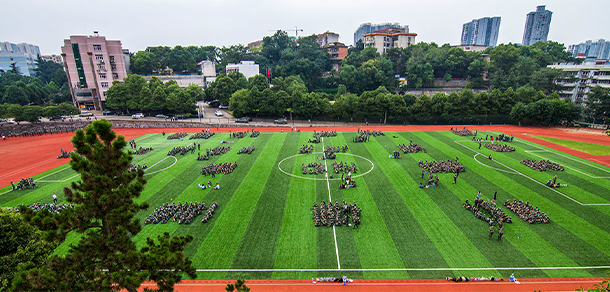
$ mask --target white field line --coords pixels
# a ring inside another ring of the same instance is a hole
[[[336,252],[337,261],[339,271],[341,268],[337,243],[335,225],[333,225],[333,230],[334,240]],[[328,160],[324,159],[325,165],[325,173],[328,191],[329,197],[329,204],[332,204],[331,193],[329,184],[328,175],[327,161]],[[322,148],[324,152],[324,137],[321,137],[322,143]]]
[[[66,179],[62,180],[35,180],[38,182],[46,182],[50,183],[57,182],[66,182],[80,175],[81,174],[76,174]]]
[[[39,181],[43,179],[44,178],[57,173],[63,171],[67,169],[70,169],[69,165],[68,167],[63,168],[59,170],[46,175],[35,180],[35,181]]]
[[[331,179],[327,177],[325,178],[313,178],[302,176],[297,175],[290,173],[287,172],[281,168],[281,164],[285,161],[294,157],[299,156],[306,155],[310,155],[308,154],[297,154],[285,158],[281,160],[278,164],[278,169],[283,173],[290,176],[297,178],[312,180],[341,180],[341,178],[333,178]],[[368,161],[371,165],[371,169],[364,173],[362,173],[358,175],[353,175],[352,178],[360,177],[365,175],[371,172],[374,168],[375,167],[372,161],[369,159],[359,155],[348,153],[336,153],[334,154],[341,155],[345,155],[357,157]],[[310,154],[322,154],[325,152],[314,152]]]
[[[591,266],[587,267],[499,267],[477,268],[387,268],[365,269],[197,269],[196,272],[309,272],[332,271],[353,271],[357,272],[376,271],[384,272],[389,271],[485,271],[508,270],[573,270],[596,269],[610,269],[610,266]]]
[[[593,176],[589,174],[572,167],[565,165],[564,167],[572,170],[587,176],[591,178],[598,179],[610,178],[610,176],[601,177],[599,176]],[[544,159],[551,160],[547,157],[544,157],[544,156],[533,153],[527,150],[525,152]],[[549,151],[535,151],[538,152],[546,152],[550,153],[557,154],[557,153]]]
[[[580,205],[585,206],[610,206],[610,203],[598,204],[585,204],[559,191],[553,188],[551,188],[542,183],[537,180],[506,165],[500,162],[495,159],[492,160],[495,161],[495,162],[511,170],[516,174],[523,176],[535,182],[540,185],[545,187],[552,191],[553,191],[559,194]],[[485,156],[485,155],[469,147],[464,145],[457,141],[453,141],[456,143],[478,154]]]
[[[149,167],[151,168],[155,166],[170,157],[175,159],[174,163],[173,163],[169,166],[165,168],[155,171],[143,174],[145,175],[149,175],[163,171],[170,168],[170,167],[174,166],[177,162],[177,158],[174,156],[168,156],[163,159],[159,161],[151,166]]]

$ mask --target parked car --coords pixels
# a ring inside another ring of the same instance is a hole
[[[186,116],[184,115],[176,115],[172,118],[177,119],[186,119]]]
[[[287,120],[284,118],[280,118],[278,119],[277,119],[273,122],[276,124],[287,124]]]
[[[246,118],[248,117],[243,117],[239,118],[234,122],[239,123],[247,123],[250,121]]]
[[[107,110],[105,111],[104,111],[103,115],[115,115],[115,113],[113,111]]]
[[[217,111],[216,109],[215,114],[217,117],[223,116],[222,112],[218,110]]]
[[[132,115],[132,119],[137,119],[144,118],[144,114],[142,113],[137,113]]]
[[[85,111],[83,111],[78,115],[82,117],[93,116],[93,113]]]
[[[246,117],[242,117],[244,118],[248,120],[248,121],[252,121],[252,118],[248,116],[244,116]]]
[[[230,107],[227,105],[219,105],[218,108],[221,109],[227,109]]]
[[[161,114],[158,114],[154,117],[157,118],[168,119],[169,117],[165,115]]]

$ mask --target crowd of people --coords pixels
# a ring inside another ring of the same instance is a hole
[[[515,137],[511,135],[511,136],[503,134],[500,134],[500,135],[496,137],[496,141],[511,142],[512,142],[514,138]]]
[[[250,135],[250,138],[255,138],[259,136],[260,135],[260,131],[255,131],[253,130]]]
[[[325,165],[324,163],[316,162],[311,162],[306,165],[304,162],[302,165],[302,173],[305,174],[311,174],[315,175],[324,173],[326,172]]]
[[[75,130],[84,128],[92,122],[88,121],[72,121],[70,122],[61,123],[63,122],[43,123],[26,123],[18,125],[4,126],[4,124],[0,124],[0,136],[5,137],[3,139],[17,137],[32,137],[50,134],[50,135],[55,134],[75,132]]]
[[[451,173],[464,172],[465,168],[459,161],[456,156],[455,162],[449,159],[445,161],[444,159],[439,162],[435,161],[418,161],[418,165],[423,168],[430,173]]]
[[[174,156],[177,154],[184,155],[189,153],[190,151],[193,155],[196,148],[197,148],[195,143],[191,144],[190,144],[183,146],[176,146],[173,148],[168,152],[168,156]]]
[[[496,205],[492,200],[492,202],[482,199],[479,194],[474,201],[474,205],[470,205],[469,201],[467,199],[463,206],[466,210],[471,211],[476,218],[487,222],[491,226],[498,224],[501,229],[504,223],[512,223],[512,218],[503,211],[498,207]]]
[[[560,171],[564,171],[564,167],[561,165],[557,163],[552,162],[549,160],[538,160],[540,161],[528,159],[526,158],[521,161],[521,164],[523,164],[531,168],[531,169],[539,171],[539,172],[549,170]]]
[[[314,129],[314,134],[313,132],[314,137],[335,137],[337,136],[337,132],[335,131],[324,131],[316,132]]]
[[[251,154],[255,149],[256,148],[252,145],[251,145],[247,147],[243,147],[239,150],[238,150],[237,154]]]
[[[140,146],[139,149],[134,150],[133,153],[133,154],[138,155],[142,155],[147,153],[153,150],[153,147],[144,147]]]
[[[145,163],[141,165],[139,164],[131,164],[127,171],[130,172],[137,172],[138,169],[142,169],[143,170],[147,168],[147,166]]]
[[[194,202],[177,203],[172,202],[171,204],[165,203],[160,207],[155,209],[152,214],[147,217],[144,222],[145,225],[152,224],[165,224],[169,222],[176,222],[179,224],[190,224],[197,216],[206,212],[202,221],[202,223],[207,223],[211,218],[217,205],[216,201],[208,208],[205,203],[201,202],[200,203]]]
[[[447,282],[448,281],[459,282],[480,281],[503,281],[504,279],[500,277],[490,276],[492,277],[446,277]]]
[[[35,182],[32,177],[28,178],[25,178],[21,179],[16,186],[12,180],[11,182],[12,190],[17,190],[32,189],[37,187],[36,183]]]
[[[551,179],[549,179],[545,185],[548,187],[555,188],[562,187],[566,187],[569,185],[565,184],[561,184],[557,182],[557,175],[556,175]]]
[[[211,156],[224,154],[230,150],[231,150],[231,147],[229,146],[226,147],[222,146],[218,146],[212,149],[206,148],[206,155]]]
[[[506,144],[500,144],[488,143],[484,145],[487,148],[496,152],[511,152],[515,151],[515,148]]]
[[[167,139],[169,140],[180,139],[178,140],[185,138],[189,134],[185,132],[179,132],[168,136]]]
[[[319,143],[321,142],[321,138],[318,136],[314,136],[313,140],[312,138],[309,139],[307,143]]]
[[[346,174],[357,173],[357,168],[354,162],[350,162],[349,166],[347,162],[340,161],[338,164],[336,161],[332,163],[334,171],[337,174],[341,172]]]
[[[452,126],[451,131],[452,133],[457,135],[460,136],[474,136],[474,134],[469,130],[464,127],[463,128],[462,130],[458,130],[457,126],[455,129]]]
[[[215,133],[213,132],[202,130],[202,132],[200,132],[196,133],[189,137],[189,140],[198,139],[208,139],[214,135]]]
[[[351,174],[352,173],[347,173],[344,178],[342,173],[342,178],[339,185],[339,189],[347,189],[351,188],[356,187],[356,183],[355,180],[352,179]]]
[[[410,153],[416,153],[422,151],[420,152],[426,153],[426,149],[419,144],[413,144],[411,140],[409,144],[409,146],[403,143],[396,146],[405,154]]]
[[[336,201],[334,205],[330,201],[327,205],[324,200],[318,205],[315,201],[311,209],[313,214],[314,226],[318,227],[327,226],[325,227],[340,226],[353,226],[353,228],[357,228],[361,223],[361,209],[357,206],[355,201],[351,204],[347,204],[344,200],[342,206]]]
[[[68,151],[70,152],[63,150],[63,148],[60,149],[61,153],[61,154],[58,155],[57,159],[68,158],[70,158],[70,153],[75,152],[73,151]]]
[[[210,175],[214,178],[216,174],[225,174],[232,173],[234,169],[238,166],[237,162],[231,163],[223,162],[225,163],[212,163],[202,168],[201,173],[203,175]]]
[[[52,203],[48,203],[42,204],[37,202],[33,204],[28,206],[26,206],[35,212],[39,212],[45,210],[52,213],[59,213],[61,210],[69,208],[74,208],[74,204],[68,204],[62,203],[56,204]]]
[[[347,145],[343,146],[338,146],[330,145],[326,147],[324,151],[324,157],[323,155],[322,159],[336,159],[336,153],[342,152],[343,153],[347,152],[348,151],[348,147]]]
[[[300,148],[300,154],[309,154],[313,153],[314,148],[313,145],[309,144],[311,145],[302,145]]]
[[[530,224],[545,223],[549,223],[550,221],[549,217],[545,213],[540,211],[537,207],[533,207],[529,202],[524,203],[523,201],[514,199],[513,201],[507,200],[504,204],[507,208],[515,213],[523,220]]]
[[[232,132],[230,130],[229,134],[229,138],[236,138],[240,139],[245,137],[248,136],[248,132],[246,131],[244,131]]]

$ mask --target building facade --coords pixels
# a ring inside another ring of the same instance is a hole
[[[35,62],[40,54],[39,46],[23,43],[16,44],[8,42],[0,42],[0,69],[6,72],[7,71],[11,70],[11,66],[14,62],[21,75],[30,76],[35,76],[36,63]]]
[[[391,27],[400,28],[404,30],[404,32],[408,33],[409,29],[408,25],[401,26],[400,23],[384,23],[378,24],[366,23],[362,23],[355,32],[354,35],[354,44],[355,46],[358,40],[362,40],[364,43],[364,35],[367,34],[375,32],[381,30],[386,29]]]
[[[43,60],[48,61],[54,62],[55,63],[64,65],[63,64],[63,60],[61,55],[51,54],[53,55],[43,55],[41,56]]]
[[[391,27],[371,33],[365,34],[364,37],[364,47],[375,47],[380,54],[385,53],[389,49],[393,47],[404,48],[416,43],[415,39],[417,35],[416,33],[411,33],[405,32],[404,28],[399,28]]]
[[[588,94],[594,86],[601,86],[606,88],[610,88],[610,62],[606,59],[587,58],[582,64],[576,64],[572,62],[555,64],[546,67],[562,70],[569,73],[569,77],[557,80],[556,82],[561,88],[558,93],[562,99],[570,98],[576,103],[581,103],[587,100]]]
[[[64,40],[64,45],[61,49],[67,76],[74,104],[82,108],[101,110],[105,108],[107,91],[111,86],[113,81],[122,81],[127,75],[125,60],[129,57],[129,51],[123,50],[120,40],[106,40],[106,38],[95,33],[93,36],[72,36],[68,39]]]
[[[536,11],[533,11],[527,14],[524,32],[522,42],[522,44],[528,46],[540,41],[546,42],[548,36],[552,13],[551,11],[545,9],[545,5],[541,5],[537,7]]]
[[[604,40],[604,39],[600,39],[595,41],[589,40],[583,43],[572,45],[568,47],[567,51],[572,54],[572,57],[581,57],[581,56],[589,58],[606,59],[610,59],[610,42]]]
[[[260,74],[259,69],[259,65],[257,64],[253,61],[241,61],[241,62],[237,64],[231,63],[227,64],[225,68],[226,68],[226,75],[228,75],[232,72],[237,71],[243,74],[247,79],[255,75]]]
[[[476,19],[468,23],[464,23],[461,38],[461,45],[471,45],[490,46],[495,47],[497,43],[501,18],[502,17],[487,17],[479,19]]]
[[[348,47],[343,43],[339,42],[339,34],[332,32],[327,32],[317,35],[317,41],[322,48],[327,48],[330,57],[332,68],[336,71],[340,71],[341,67],[340,62],[347,56],[348,52]]]

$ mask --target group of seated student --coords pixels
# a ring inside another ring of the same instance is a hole
[[[197,161],[202,161],[211,159],[210,158],[210,156],[203,154],[205,155],[201,155],[200,151],[199,153],[198,151]]]
[[[198,184],[198,187],[202,189],[203,190],[210,188],[212,188],[212,182],[209,180],[207,184]],[[220,189],[219,183],[215,183],[217,184],[213,187],[213,189],[218,190]]]
[[[202,202],[199,203],[195,202],[176,203],[172,202],[171,204],[165,202],[161,207],[157,208],[145,219],[144,224],[159,224],[157,223],[165,224],[169,222],[176,222],[179,224],[190,224],[196,216],[201,215],[207,208],[206,204]]]
[[[309,144],[311,145],[302,145],[300,148],[300,154],[309,154],[313,153],[314,148],[313,145]]]
[[[493,202],[485,201],[479,196],[477,196],[474,201],[474,205],[470,205],[468,198],[463,205],[466,210],[471,211],[476,218],[487,222],[490,226],[497,225],[502,230],[504,223],[512,223],[512,218],[509,216],[498,207]]]
[[[314,137],[335,137],[337,136],[337,132],[335,131],[324,131],[316,132],[314,129]]]
[[[362,130],[358,129],[358,133],[366,133],[367,135],[376,137],[379,136],[385,136],[384,132],[380,130]]]
[[[346,144],[343,146],[338,146],[340,145],[334,146],[336,145],[330,145],[326,146],[326,151],[330,151],[338,153],[340,152],[342,153],[346,153],[349,149],[348,145]]]
[[[531,160],[526,158],[521,161],[521,164],[523,164],[531,168],[532,169],[539,171],[545,171],[549,169],[556,171],[564,171],[564,167],[562,165],[552,162],[549,161],[551,160]]]
[[[550,221],[549,217],[544,213],[540,211],[537,207],[533,207],[529,202],[523,203],[523,201],[514,199],[513,201],[507,200],[503,205],[518,215],[523,220],[530,224],[543,223],[549,223]]]
[[[184,132],[179,132],[168,136],[167,139],[169,140],[178,139],[182,139],[188,135],[188,133]]]
[[[194,153],[194,152],[196,149],[195,143],[191,144],[189,144],[185,146],[177,146],[172,149],[168,152],[168,156],[174,156],[177,154],[184,155],[190,153],[188,152]]]
[[[399,159],[400,157],[400,151],[396,150],[394,150],[392,155],[391,158]]]
[[[196,133],[189,137],[189,140],[196,139],[208,139],[214,135],[214,132],[213,132],[202,130],[202,132],[200,132]]]
[[[340,226],[353,226],[353,228],[357,228],[361,223],[361,209],[357,206],[355,201],[351,204],[347,204],[344,200],[342,205],[340,206],[337,200],[334,205],[330,201],[327,206],[324,200],[318,205],[315,201],[312,207],[314,226],[318,227],[327,226],[325,227]],[[352,224],[350,224],[350,216],[351,220]]]
[[[13,190],[19,190],[36,188],[37,186],[32,177],[28,178],[21,179],[16,186],[15,185],[11,180],[11,185]]]
[[[240,139],[245,137],[248,136],[248,132],[244,131],[240,131],[236,132],[231,132],[230,131],[229,138],[236,138]]]
[[[456,128],[455,126],[455,130],[452,126],[451,131],[452,133],[457,135],[460,136],[473,136],[474,134],[469,130],[464,127],[462,130],[458,130],[457,126]]]
[[[238,150],[237,154],[251,154],[255,149],[256,148],[252,145],[251,145],[247,147],[243,147],[239,150]]]
[[[142,169],[143,170],[147,168],[147,165],[145,164],[139,165],[141,164],[131,164],[127,171],[130,172],[137,172],[138,169]]]
[[[206,155],[208,156],[221,155],[231,150],[231,147],[229,146],[226,147],[222,146],[218,146],[212,149],[206,148]]]
[[[416,153],[422,151],[420,152],[426,153],[426,149],[424,148],[419,144],[413,144],[412,141],[411,139],[409,145],[403,144],[405,143],[397,145],[398,148],[404,153]]]
[[[140,146],[139,148],[133,151],[133,154],[138,155],[142,155],[147,153],[153,150],[153,147],[142,147]]]
[[[70,153],[75,152],[73,151],[64,151],[62,147],[60,150],[61,152],[62,153],[57,156],[58,159],[65,158],[70,158]]]
[[[361,132],[357,135],[353,136],[353,140],[352,141],[356,143],[368,142],[370,139],[370,134],[369,134],[365,132]]]
[[[314,162],[310,162],[306,166],[304,162],[302,165],[302,173],[305,174],[315,174],[313,175],[321,174],[326,172],[324,163]]]
[[[503,134],[500,134],[500,135],[496,137],[496,141],[511,142],[513,142],[514,136],[511,135],[511,136]]]
[[[319,136],[315,137],[315,135],[313,139],[310,138],[307,142],[308,143],[320,143],[321,140]]]
[[[45,210],[52,213],[59,213],[61,210],[69,208],[74,208],[74,204],[68,204],[62,203],[56,204],[48,203],[42,204],[37,202],[33,204],[32,204],[26,207],[36,212],[39,212]]]
[[[430,173],[449,173],[464,172],[465,168],[459,161],[453,162],[449,159],[447,161],[443,160],[439,162],[435,161],[428,162],[427,160],[423,162],[420,160],[418,163],[419,166],[423,168]]]
[[[214,214],[215,210],[218,206],[217,202],[213,202],[207,210],[207,211],[202,220],[200,221],[203,223],[208,223],[209,219],[210,221],[211,219]]]
[[[351,178],[351,174],[348,173],[345,177],[346,178],[341,180],[339,185],[339,189],[347,189],[356,187],[356,181]]]
[[[253,130],[250,135],[249,137],[251,138],[255,138],[259,136],[260,135],[260,131],[255,131]]]
[[[225,162],[226,163],[212,163],[208,165],[203,167],[201,173],[203,175],[212,175],[213,178],[216,174],[226,174],[234,172],[232,171],[239,165],[235,162],[233,163],[229,163]]]
[[[498,152],[511,152],[515,151],[515,148],[506,144],[502,145],[503,144],[493,144],[487,143],[489,144],[485,144],[484,146],[489,149]]]
[[[474,278],[468,277],[446,277],[447,282],[448,281],[459,282],[480,281],[503,281],[503,278],[492,276],[490,277],[472,277]]]
[[[545,185],[549,187],[555,188],[560,187],[566,187],[569,185],[565,184],[561,184],[557,182],[557,175],[556,175],[551,179],[549,179]]]
[[[350,162],[352,163],[348,165],[348,163],[346,162],[341,161],[338,163],[335,161],[333,164],[334,171],[337,175],[340,171],[341,172],[348,174],[357,173],[357,168],[354,162]]]

